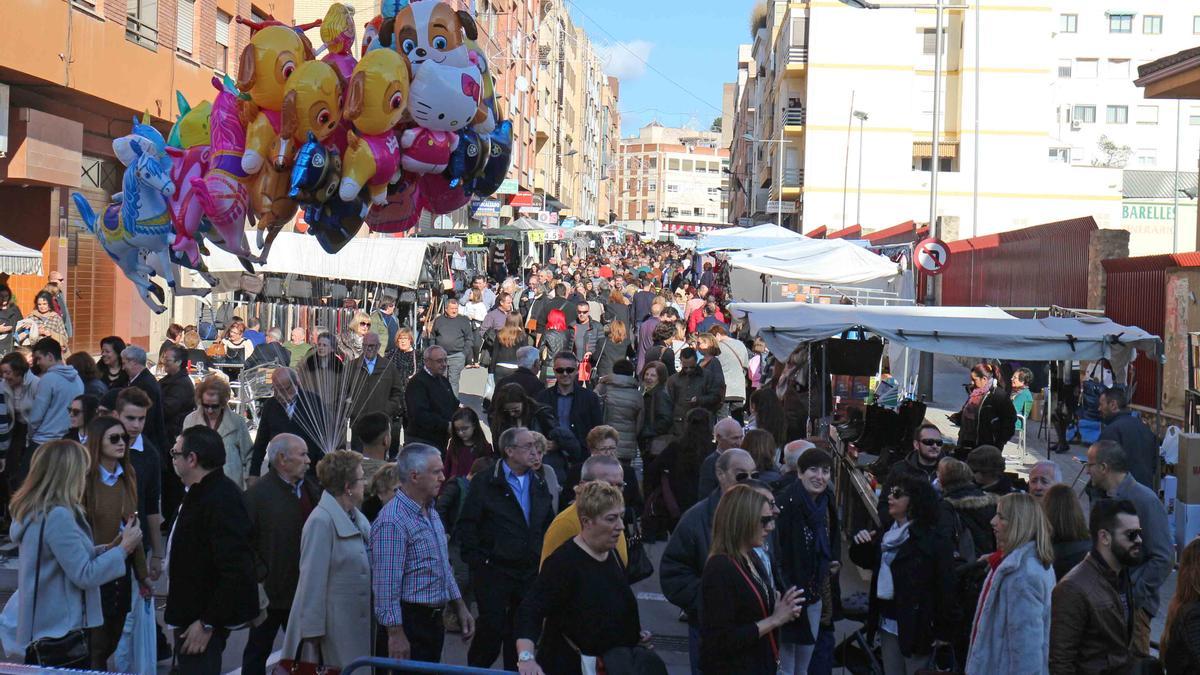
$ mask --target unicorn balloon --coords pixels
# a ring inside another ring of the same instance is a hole
[[[137,287],[144,302],[157,314],[165,311],[163,290],[149,278],[159,270],[173,289],[176,285],[171,264],[170,244],[175,238],[167,201],[176,192],[170,176],[171,162],[166,152],[166,142],[162,135],[147,122],[139,123],[135,118],[133,133],[113,141],[114,152],[126,167],[122,183],[122,192],[116,194],[106,209],[101,224],[86,198],[74,192],[72,198],[89,231],[94,233],[107,253]],[[152,256],[158,261],[150,262]]]

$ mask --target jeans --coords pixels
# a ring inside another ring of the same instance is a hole
[[[219,675],[222,671],[222,656],[229,633],[228,629],[216,627],[213,631],[205,650],[199,654],[182,654],[182,648],[184,641],[183,634],[185,629],[177,628],[174,632],[175,656],[175,668],[172,670],[180,675]]]
[[[819,631],[814,652],[809,662],[808,675],[832,675],[834,664],[834,653],[836,641],[833,627],[822,627]]]
[[[460,387],[461,375],[466,363],[466,357],[464,353],[461,352],[447,355],[447,378],[449,379],[453,392],[457,398],[460,392]]]
[[[689,657],[692,675],[701,675],[700,660],[700,632],[698,627],[689,623],[688,630],[688,639]]]
[[[281,629],[285,629],[290,611],[285,609],[278,609],[268,608],[265,620],[257,626],[253,626],[249,629],[243,654],[242,671],[245,675],[264,675],[266,663],[272,651],[276,637]],[[284,654],[281,658],[292,659],[295,654]]]
[[[784,675],[806,675],[813,655],[817,645],[815,632],[819,630],[822,602],[819,601],[806,607],[805,612],[808,624],[814,631],[813,638],[814,642],[810,644],[802,644],[785,642],[780,645],[780,659],[779,674]]]

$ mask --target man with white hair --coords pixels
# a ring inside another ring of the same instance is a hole
[[[260,415],[259,426],[251,452],[251,462],[247,483],[251,485],[258,476],[270,441],[280,434],[292,434],[302,439],[306,444],[310,461],[309,466],[309,478],[315,479],[315,465],[324,455],[324,450],[315,436],[326,432],[324,408],[315,394],[300,389],[298,376],[291,367],[276,368],[272,375],[273,397],[264,403]]]
[[[281,628],[285,628],[298,584],[302,527],[320,500],[322,490],[315,481],[304,478],[311,462],[304,439],[290,433],[281,433],[273,437],[265,449],[270,470],[245,492],[245,500],[251,523],[251,545],[266,568],[262,582],[269,601],[266,618],[261,624],[250,628],[243,656],[242,672],[263,674],[276,637]]]
[[[817,446],[811,442],[803,439],[798,439],[785,444],[783,451],[783,475],[778,484],[776,492],[781,495],[785,489],[798,479],[799,475],[797,466],[800,456],[806,451]]]
[[[370,549],[375,618],[387,631],[388,657],[396,659],[410,659],[435,663],[440,662],[444,639],[443,609],[449,603],[458,616],[464,641],[470,640],[474,631],[474,619],[462,598],[446,551],[447,537],[441,520],[433,506],[445,479],[440,450],[424,443],[409,443],[401,450],[397,462],[400,485],[395,494],[379,514],[371,528]]]
[[[740,447],[744,437],[744,429],[733,417],[723,417],[714,426],[715,450],[705,458],[699,471],[698,497],[702,499],[713,492],[718,485],[716,463],[720,455],[728,449]]]
[[[1028,483],[1029,494],[1040,502],[1044,499],[1045,495],[1052,486],[1064,482],[1061,470],[1057,463],[1049,460],[1041,460],[1030,469]]]
[[[527,395],[533,398],[545,388],[545,382],[536,372],[539,359],[539,351],[537,347],[531,346],[523,346],[516,351],[516,360],[517,370],[500,380],[496,385],[497,389],[511,383],[516,383],[524,389]]]
[[[145,434],[154,446],[165,452],[174,446],[174,439],[167,439],[161,387],[147,368],[147,355],[144,349],[135,345],[128,345],[121,353],[122,368],[128,377],[129,385],[141,389],[150,397],[152,405],[147,415]],[[170,471],[170,457],[163,457],[163,466]]]
[[[442,346],[432,345],[423,351],[423,367],[410,378],[404,392],[406,416],[405,437],[408,442],[422,442],[440,448],[445,448],[448,441],[451,418],[461,404],[447,376],[448,364],[448,354]]]
[[[256,345],[250,357],[246,359],[245,369],[268,364],[274,364],[278,366],[287,366],[291,364],[291,353],[282,343],[282,330],[278,327],[272,327],[265,332],[264,344]]]

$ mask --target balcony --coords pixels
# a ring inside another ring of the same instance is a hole
[[[798,135],[802,133],[806,120],[806,111],[804,107],[799,106],[795,107],[788,107],[783,112],[784,131],[786,135]]]
[[[782,173],[782,193],[784,199],[793,199],[799,197],[802,188],[804,183],[804,170],[796,168],[785,168]],[[778,187],[773,180],[778,177],[777,174],[773,174],[772,183],[769,193],[769,198],[773,200],[778,199]]]
[[[808,61],[807,18],[802,10],[797,12],[789,10],[785,20],[785,29],[779,34],[776,67],[776,72],[781,72],[784,77],[800,77],[806,72]]]

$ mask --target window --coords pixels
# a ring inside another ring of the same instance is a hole
[[[1141,148],[1136,151],[1136,162],[1138,166],[1147,167],[1152,167],[1156,166],[1157,160],[1157,151],[1152,148]]]
[[[218,9],[215,28],[216,56],[216,69],[220,72],[228,72],[229,58],[229,39],[230,25],[232,21],[232,17]]]
[[[681,171],[692,172],[694,169],[694,164],[693,160],[682,160]]]
[[[1077,15],[1073,14],[1060,14],[1059,32],[1064,33],[1077,33]]]
[[[1070,159],[1070,148],[1064,147],[1051,147],[1049,150],[1049,158],[1051,162],[1069,163]]]
[[[1133,14],[1109,14],[1109,33],[1132,33],[1132,28]]]
[[[1109,124],[1128,124],[1128,106],[1120,105],[1121,106],[1108,105],[1106,111],[1106,122]]]
[[[703,217],[704,215],[704,207],[693,207],[693,215]]]
[[[667,193],[679,193],[679,184],[673,184],[667,183]]]
[[[656,204],[650,202],[647,206],[647,212],[650,213],[655,213],[656,211]]]
[[[1136,122],[1139,124],[1158,125],[1158,120],[1159,110],[1157,105],[1138,105],[1136,111],[1137,115]]]
[[[157,0],[127,0],[126,39],[152,50],[157,48],[157,15],[158,5]]]
[[[650,180],[652,181],[648,181],[648,191],[651,192],[656,192],[657,190],[657,185],[656,181]]]
[[[1058,67],[1058,78],[1072,78],[1073,66],[1074,61],[1072,59],[1060,59]]]
[[[1105,73],[1105,78],[1112,79],[1126,80],[1130,79],[1130,60],[1126,59],[1108,59],[1106,62]]]
[[[1073,108],[1073,114],[1072,119],[1074,122],[1089,123],[1094,123],[1096,120],[1096,106],[1092,105],[1075,105]]]
[[[1161,34],[1163,17],[1160,15],[1147,15],[1143,17],[1143,34]]]
[[[707,194],[715,196],[720,194],[720,187],[708,187],[707,190]]]
[[[193,52],[193,42],[195,10],[195,0],[177,0],[176,13],[177,22],[176,51],[190,56]]]
[[[1094,79],[1098,77],[1098,59],[1075,59],[1073,77],[1078,78]]]
[[[924,28],[922,31],[922,54],[930,56],[934,55],[936,50],[936,28]],[[943,28],[942,35],[942,54],[945,55],[946,49],[946,32]]]
[[[951,172],[955,171],[953,158],[941,158],[939,165],[939,172]],[[928,172],[932,170],[932,157],[920,157],[919,170]]]
[[[672,170],[677,171],[680,169],[680,160],[673,158],[668,160],[668,167],[667,165],[668,170]]]
[[[1198,15],[1193,17],[1193,33],[1200,35],[1200,15]]]

